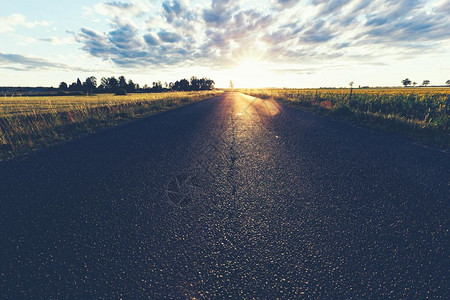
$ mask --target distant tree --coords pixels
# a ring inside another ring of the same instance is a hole
[[[234,87],[233,81],[231,80],[230,79],[229,85],[230,89],[233,89]]]
[[[123,90],[128,93],[139,91],[161,92],[169,90],[176,91],[188,91],[193,90],[197,91],[204,90],[211,90],[215,88],[215,82],[207,77],[200,78],[195,76],[191,76],[190,80],[184,79],[174,82],[166,83],[162,84],[160,80],[153,83],[151,87],[146,84],[141,88],[139,84],[135,84],[130,78],[127,83],[125,76],[121,76],[116,79],[114,76],[110,77],[101,77],[99,85],[96,77],[92,76],[87,78],[84,82],[81,82],[79,78],[69,86],[65,82],[61,82],[59,86],[59,90],[82,91],[86,93],[103,92],[119,93],[123,94]],[[231,80],[229,84],[233,84]]]
[[[410,80],[407,78],[401,81],[404,86],[406,87],[411,84],[411,80]]]
[[[201,81],[201,89],[204,90],[211,90],[215,88],[215,82],[213,80],[206,78],[202,78]]]
[[[100,81],[99,89],[103,90],[107,90],[109,85],[109,78],[103,77],[102,77]]]
[[[430,80],[424,80],[422,84],[424,86],[426,86],[430,84]]]
[[[153,85],[151,89],[152,92],[162,92],[163,90],[162,84],[161,81],[157,81],[159,82],[153,82]]]
[[[108,89],[112,91],[116,91],[119,87],[119,81],[113,76],[108,79]]]
[[[418,85],[416,84],[418,83],[414,81],[412,84],[414,86]]]
[[[77,86],[76,82],[73,82],[68,88],[68,90],[73,91],[77,90]]]
[[[118,81],[119,88],[124,89],[126,89],[127,85],[127,84],[126,80],[124,76],[121,76],[118,78],[119,82]]]
[[[96,77],[92,76],[87,78],[83,84],[83,91],[87,92],[88,93],[92,93],[96,90],[97,86],[97,81]]]
[[[77,90],[81,90],[82,88],[82,84],[79,78],[77,78],[76,87]]]
[[[350,88],[351,87],[355,84],[354,83],[352,80],[349,84]]]
[[[200,81],[197,77],[193,76],[192,76],[190,80],[190,89],[194,91],[196,91],[200,90]]]
[[[64,91],[68,89],[68,87],[67,83],[63,82],[61,82],[59,86],[59,90],[60,90]]]
[[[190,89],[190,85],[189,81],[185,79],[181,79],[180,81],[176,81],[174,84],[173,89],[179,91],[189,91]]]
[[[188,80],[184,79],[183,79],[181,80],[180,81],[181,90],[183,91],[186,91],[190,90],[190,85]]]
[[[450,85],[450,80],[447,80],[446,83],[446,85]]]
[[[132,79],[128,80],[128,83],[126,89],[127,92],[130,93],[134,92],[136,90],[136,86],[132,80],[130,80]]]

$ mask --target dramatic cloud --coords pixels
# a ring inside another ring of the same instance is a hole
[[[163,14],[168,23],[173,23],[177,18],[181,18],[183,15],[187,10],[187,6],[185,2],[177,0],[173,0],[175,1],[164,1],[162,4]]]
[[[100,15],[107,16],[110,28],[109,32],[101,33],[89,28],[82,28],[77,35],[77,40],[83,45],[83,49],[93,56],[108,60],[120,66],[177,65],[223,66],[232,64],[238,57],[253,56],[265,57],[274,62],[297,63],[309,60],[331,60],[344,57],[351,59],[357,57],[361,59],[382,57],[390,53],[419,53],[418,49],[431,51],[435,45],[443,44],[450,39],[449,1],[437,1],[430,4],[420,0],[316,0],[309,1],[272,0],[268,6],[257,8],[247,5],[245,1],[223,0],[213,0],[205,7],[186,0],[164,0],[158,9],[150,9],[148,3],[136,0],[127,2],[114,1],[98,4],[91,10],[87,9],[83,11],[91,17],[95,10]]]
[[[146,43],[150,46],[155,46],[159,44],[158,40],[153,34],[149,33],[150,34],[146,34],[143,36]]]
[[[180,41],[181,37],[175,33],[172,32],[162,31],[158,33],[159,38],[164,42],[170,43],[174,43]]]
[[[212,0],[211,7],[203,11],[203,17],[205,22],[210,25],[219,26],[224,24],[228,22],[232,17],[234,13],[239,12],[239,8],[238,1],[228,0]]]

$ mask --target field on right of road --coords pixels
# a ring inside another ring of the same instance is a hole
[[[369,127],[391,131],[401,132],[411,138],[427,144],[448,148],[450,147],[450,88],[442,87],[422,87],[418,88],[378,88],[366,89],[362,88],[324,89],[242,89],[240,92],[263,99],[272,98],[289,105],[313,111],[317,113],[340,117]]]

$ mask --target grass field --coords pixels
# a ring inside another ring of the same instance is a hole
[[[221,93],[221,91],[203,91],[199,92],[178,92],[143,94],[131,94],[123,96],[118,96],[110,94],[105,94],[89,96],[74,96],[26,97],[0,97],[0,161],[37,149],[88,134],[103,128],[113,126],[131,120],[143,117],[205,99]]]
[[[292,106],[314,111],[318,113],[343,118],[369,127],[391,131],[401,132],[411,138],[426,144],[448,148],[450,147],[450,88],[423,88],[349,89],[244,89],[239,91],[260,98],[272,98]]]

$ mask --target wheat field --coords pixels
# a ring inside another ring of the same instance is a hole
[[[110,94],[104,94],[88,96],[58,96],[36,97],[0,97],[0,160],[4,160],[24,153],[97,131],[101,128],[113,126],[131,120],[136,119],[205,99],[223,93],[217,90],[213,91],[150,93],[138,93],[121,96]]]

